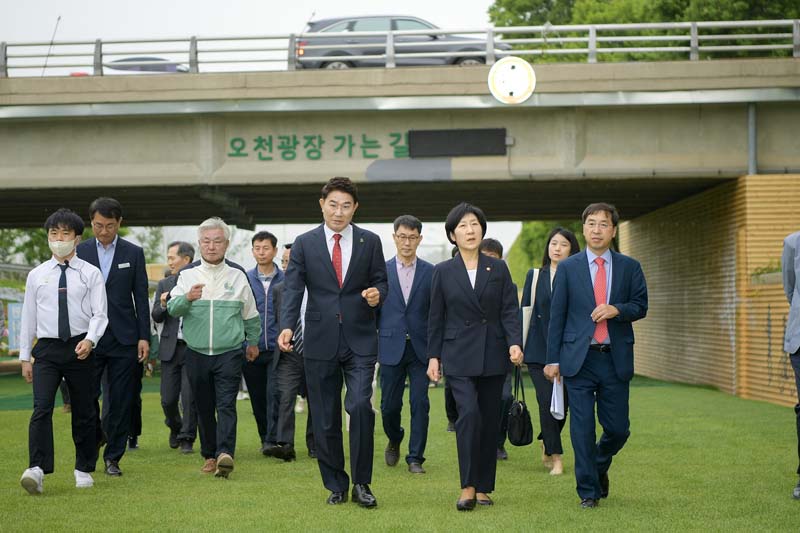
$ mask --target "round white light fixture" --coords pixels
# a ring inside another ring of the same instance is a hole
[[[494,64],[490,70],[488,77],[488,84],[491,94],[500,102],[511,105],[524,103],[532,94],[536,85],[536,75],[530,63],[519,57],[509,56],[501,59]]]

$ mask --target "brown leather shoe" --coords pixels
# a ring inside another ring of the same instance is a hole
[[[215,458],[207,458],[200,472],[208,474],[215,473],[217,466]]]

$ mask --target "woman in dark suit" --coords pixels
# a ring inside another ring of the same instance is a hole
[[[432,274],[428,350],[429,359],[428,376],[438,382],[442,365],[446,370],[458,411],[458,418],[455,425],[461,485],[462,491],[456,506],[458,510],[473,510],[476,504],[489,505],[493,503],[488,494],[494,490],[496,470],[497,418],[501,408],[501,394],[506,373],[511,363],[522,363],[521,333],[516,292],[505,262],[479,253],[479,246],[486,231],[486,219],[481,209],[463,202],[451,210],[445,224],[448,240],[458,246],[459,252],[452,259],[436,265]]]
[[[538,437],[543,443],[542,463],[550,470],[550,475],[561,475],[563,471],[562,457],[563,451],[560,434],[567,419],[557,420],[550,414],[550,405],[553,385],[543,374],[547,349],[547,334],[549,322],[552,284],[559,262],[581,251],[575,233],[557,226],[549,234],[540,271],[535,289],[535,300],[524,351],[524,361],[527,366],[536,391],[541,431]],[[534,269],[530,269],[527,274],[523,291],[522,306],[529,306],[531,298],[531,287]]]

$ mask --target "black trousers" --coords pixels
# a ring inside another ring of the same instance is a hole
[[[107,372],[107,393],[104,397],[103,417],[97,416],[96,423],[97,441],[101,441],[104,432],[107,440],[103,456],[105,460],[119,461],[125,453],[131,426],[134,391],[134,382],[137,370],[137,345],[122,345],[105,335],[94,351],[95,404],[98,416],[101,412],[99,403],[103,379],[103,374]]]
[[[798,475],[800,475],[800,349],[796,353],[790,356],[790,360],[794,371],[798,398],[798,404],[795,405],[796,423],[797,427],[798,449],[798,457],[799,465],[797,471]]]
[[[403,356],[398,365],[382,364],[380,368],[381,394],[381,410],[384,432],[391,442],[401,443],[406,432],[401,425],[401,417],[406,375],[409,379],[410,426],[409,451],[405,458],[407,463],[424,463],[425,459],[424,454],[428,435],[430,405],[428,395],[427,365],[418,358],[411,342],[407,339]]]
[[[241,378],[243,351],[239,349],[215,355],[207,355],[199,353],[187,347],[186,352],[186,367],[197,410],[198,425],[201,447],[201,453],[204,458],[216,458],[221,452],[234,456],[235,451],[237,423],[236,400]]]
[[[273,362],[273,351],[261,351],[253,362],[243,361],[242,373],[246,383],[253,413],[262,445],[266,443],[275,444],[277,440],[278,406],[279,400]]]
[[[277,442],[281,444],[288,444],[294,446],[295,427],[296,419],[294,409],[297,395],[307,395],[307,388],[305,374],[305,366],[303,356],[294,352],[280,353],[275,373],[279,397],[277,435]],[[310,400],[307,405],[307,417],[305,438],[307,450],[315,450],[311,404]]]
[[[449,380],[446,379],[444,388],[445,404],[445,410],[448,421],[454,424],[458,418],[458,414],[456,405],[455,400],[453,397],[452,389]]]
[[[178,440],[191,442],[195,442],[197,431],[197,414],[185,364],[187,346],[183,341],[178,341],[172,358],[168,361],[161,361],[161,387],[160,392],[162,409],[165,416],[165,423],[177,436]]]
[[[79,335],[64,342],[59,339],[39,339],[33,350],[33,411],[29,425],[29,467],[40,467],[46,474],[54,472],[54,443],[52,417],[56,393],[64,379],[71,395],[72,413],[71,419],[73,440],[75,447],[75,469],[85,472],[94,472],[97,459],[97,453],[95,429],[96,409],[94,401],[94,376],[93,371],[94,357],[91,353],[85,360],[78,360],[74,350],[77,345],[86,335]]]
[[[371,406],[372,384],[377,355],[364,356],[355,354],[349,347],[340,328],[336,358],[331,360],[321,360],[305,357],[305,367],[309,402],[313,410],[313,428],[319,468],[325,486],[329,491],[348,491],[350,480],[345,470],[342,430],[341,395],[343,379],[347,386],[345,397],[345,409],[350,416],[350,461],[353,484],[371,484],[373,463],[375,415]]]
[[[565,415],[564,419],[560,420],[555,419],[550,413],[550,407],[553,385],[543,374],[543,369],[545,365],[538,363],[527,363],[528,370],[536,392],[536,396],[539,414],[540,432],[537,438],[543,441],[546,455],[563,454],[563,450],[561,438],[561,433],[566,423],[566,416],[568,401],[568,396],[565,389],[564,401],[565,407]]]
[[[446,376],[451,387],[459,415],[455,425],[461,488],[474,487],[478,493],[491,493],[495,486],[497,455],[497,416],[501,409],[502,391],[505,375],[470,377]]]
[[[135,371],[134,369],[133,389],[131,413],[131,426],[129,432],[129,437],[137,437],[141,435],[142,431],[142,400],[141,395],[143,384],[142,382],[144,374],[144,364],[137,363]]]

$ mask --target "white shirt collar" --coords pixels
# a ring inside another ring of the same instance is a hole
[[[76,253],[71,259],[67,260],[72,267],[78,268],[85,262],[79,258]],[[51,256],[49,260],[45,262],[45,265],[49,265],[49,268],[54,269],[60,264],[55,257]]]
[[[352,240],[353,228],[352,224],[348,224],[346,228],[339,233],[341,234],[343,239],[348,240]],[[327,242],[333,239],[333,235],[338,232],[335,232],[326,225],[328,224],[323,224],[323,226]]]

